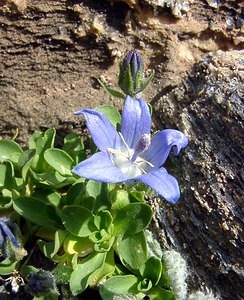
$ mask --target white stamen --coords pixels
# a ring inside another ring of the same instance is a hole
[[[134,178],[143,174],[145,174],[148,172],[144,169],[148,166],[152,168],[155,166],[151,163],[145,160],[138,155],[137,156],[134,161],[132,158],[135,153],[135,149],[130,149],[121,133],[119,133],[121,138],[123,142],[126,147],[126,150],[124,151],[111,148],[107,148],[108,153],[112,154],[110,157],[113,162],[121,171],[123,173],[129,177],[130,178]],[[148,138],[149,135],[145,137]]]
[[[119,132],[120,138],[121,136],[122,141],[126,147],[129,154],[130,149],[123,136],[121,132]]]

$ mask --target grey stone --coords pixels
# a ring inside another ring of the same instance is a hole
[[[243,209],[242,202],[244,198],[243,182],[244,178],[243,168],[244,162],[243,148],[244,124],[243,84],[244,70],[243,51],[232,51],[228,52],[218,51],[207,56],[195,65],[180,85],[168,94],[154,99],[153,106],[157,117],[158,127],[177,128],[183,131],[189,138],[189,145],[183,152],[181,158],[172,158],[169,168],[171,174],[176,169],[175,175],[179,179],[182,192],[181,200],[174,206],[155,199],[152,204],[156,212],[155,220],[156,228],[164,247],[174,247],[187,255],[187,260],[192,267],[196,286],[206,285],[222,296],[223,299],[242,299],[243,283]]]

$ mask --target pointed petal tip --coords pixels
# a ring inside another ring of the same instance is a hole
[[[94,143],[101,151],[106,151],[106,149],[110,147],[111,148],[117,149],[121,144],[121,139],[118,133],[115,128],[109,120],[103,113],[93,109],[82,109],[74,114],[78,115],[82,114],[85,118],[87,127]]]
[[[174,150],[174,155],[177,156],[183,148],[185,148],[188,144],[188,139],[183,133],[179,131],[180,134],[177,142],[175,145],[176,146]]]
[[[143,158],[151,163],[156,167],[160,168],[165,162],[172,148],[174,147],[174,155],[178,155],[183,148],[187,146],[188,142],[187,138],[181,131],[173,129],[166,129],[161,131],[160,131],[152,138],[151,143],[147,150],[143,153]]]
[[[81,110],[73,112],[74,115],[81,115],[83,113],[83,109],[81,109]]]
[[[128,100],[129,101],[134,100],[136,100],[129,95],[126,95],[126,97],[125,101]]]
[[[168,198],[168,199],[165,198],[167,201],[173,204],[176,204],[180,199],[180,195],[177,195],[177,197]]]

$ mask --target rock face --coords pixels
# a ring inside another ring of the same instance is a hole
[[[55,127],[66,132],[77,126],[77,122],[72,113],[81,107],[94,107],[100,104],[114,104],[121,107],[121,102],[109,98],[98,85],[96,79],[100,77],[114,88],[117,83],[118,64],[125,52],[137,47],[140,51],[146,67],[155,69],[156,73],[154,84],[143,94],[149,102],[154,95],[173,89],[191,66],[210,51],[240,49],[243,42],[243,25],[240,4],[229,1],[218,4],[218,14],[205,0],[193,1],[152,1],[146,0],[102,1],[92,0],[78,1],[56,0],[51,1],[29,0],[1,0],[0,5],[0,92],[2,114],[0,118],[0,137],[12,137],[18,127],[20,134],[16,140],[24,145],[32,131],[49,127]],[[181,11],[181,18],[176,17],[175,10]]]
[[[158,230],[164,244],[177,245],[181,251],[185,252],[199,279],[211,287],[224,299],[242,299],[243,293],[243,217],[244,181],[243,173],[244,157],[243,149],[244,122],[244,89],[243,85],[244,73],[244,51],[225,52],[219,51],[205,57],[189,71],[189,75],[176,89],[161,98],[153,105],[159,121],[169,128],[179,127],[189,138],[189,145],[180,159],[183,163],[177,176],[181,181],[181,186],[183,193],[181,201],[174,206],[165,205],[158,210],[156,223],[163,231]]]

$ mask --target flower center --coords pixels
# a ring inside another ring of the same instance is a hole
[[[124,139],[122,135],[121,134],[121,138],[126,147],[122,150],[117,150],[112,148],[108,148],[107,151],[112,154],[111,158],[116,167],[120,169],[122,173],[126,175],[130,178],[134,178],[139,176],[148,172],[150,168],[154,167],[151,163],[143,159],[140,155],[143,152],[149,147],[150,143],[150,135],[148,134],[144,134],[139,140],[136,145],[134,149],[129,148]]]

